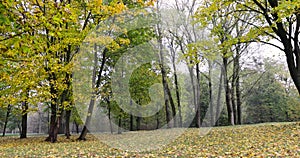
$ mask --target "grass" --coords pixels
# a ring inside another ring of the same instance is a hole
[[[12,136],[0,138],[0,157],[81,157],[254,157],[300,157],[300,122],[296,123],[274,123],[251,125],[228,127],[217,127],[210,130],[188,129],[185,132],[181,129],[168,129],[152,131],[127,132],[120,135],[102,134],[88,135],[88,141],[76,141],[77,135],[72,136],[69,140],[60,135],[58,143],[50,143],[44,141],[45,137],[37,136],[31,136],[26,139],[20,139]]]

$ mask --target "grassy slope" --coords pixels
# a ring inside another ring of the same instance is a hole
[[[201,136],[198,129],[189,129],[182,135],[174,141],[158,150],[142,152],[132,152],[124,151],[112,148],[90,135],[88,141],[80,142],[76,141],[76,136],[72,136],[71,140],[67,140],[62,137],[59,138],[59,142],[54,144],[42,141],[46,138],[44,137],[32,137],[21,140],[15,137],[10,137],[0,138],[0,157],[74,157],[153,157],[207,157],[211,156],[216,157],[221,156],[225,157],[234,156],[244,156],[248,157],[255,156],[283,156],[300,157],[300,122],[296,123],[284,123],[264,124],[228,127],[220,127],[211,129],[208,134]],[[154,132],[145,132],[126,133],[121,135],[99,134],[100,139],[111,139],[118,144],[118,140],[132,138],[137,139],[136,134],[140,139],[149,138],[153,139],[153,137],[160,139],[167,133],[171,132],[168,130],[162,130]],[[132,142],[128,140],[127,146],[136,146],[139,144],[129,144]],[[167,134],[171,137],[173,135]]]

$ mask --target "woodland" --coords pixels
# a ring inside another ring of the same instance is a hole
[[[3,137],[0,138],[0,157],[214,157],[291,156],[300,156],[300,97],[300,0],[242,0],[238,1],[226,0],[40,0],[2,0],[0,6],[0,128]],[[14,146],[19,152],[14,152]]]

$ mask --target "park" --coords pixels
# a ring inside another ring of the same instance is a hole
[[[32,0],[16,1],[4,0],[0,5],[0,132],[0,157],[300,157],[300,36],[300,6],[298,1],[258,0],[229,1],[211,0],[95,0],[88,1],[74,0],[47,1],[43,0]]]

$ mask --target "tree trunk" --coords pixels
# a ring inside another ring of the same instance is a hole
[[[130,131],[131,131],[135,130],[133,128],[133,116],[134,115],[130,114]],[[130,100],[130,104],[132,107],[132,100]]]
[[[212,64],[210,60],[209,62],[209,71],[208,69],[209,73],[208,75],[209,87],[209,98],[210,102],[209,100],[210,104],[209,108],[210,112],[210,127],[214,126],[215,121],[214,120],[214,112],[213,108],[214,110],[212,95],[212,79],[211,81],[212,74],[211,76]]]
[[[166,88],[167,92],[171,107],[172,113],[173,118],[172,116],[173,122],[173,127],[177,127],[177,123],[176,112],[176,108],[174,103],[173,98],[171,94],[171,92],[169,88],[168,83],[166,83]]]
[[[111,101],[107,100],[108,106],[108,113],[109,125],[111,134],[113,134],[113,130],[111,118],[111,109],[110,105],[111,107],[110,102]]]
[[[228,117],[228,122],[230,125],[234,125],[234,116],[232,107],[231,102],[231,95],[230,91],[229,82],[227,74],[227,68],[228,64],[227,59],[226,57],[223,57],[223,60],[224,81],[225,92],[226,102]]]
[[[195,85],[195,81],[194,77],[193,68],[190,66],[188,66],[188,68],[191,80],[192,87],[193,99],[194,106],[196,114],[197,115],[197,108],[198,110],[197,105],[197,98],[196,89],[197,85]],[[197,117],[196,115],[194,119],[197,119],[195,118]],[[197,127],[197,122],[196,125]]]
[[[49,141],[53,143],[57,141],[57,137],[59,125],[59,117],[57,117],[57,107],[56,102],[57,104],[57,100],[56,98],[52,98],[51,105],[51,109],[50,124],[49,135],[46,139],[46,141]]]
[[[160,122],[159,119],[159,112],[157,112],[156,115],[156,129],[159,129]]]
[[[67,139],[70,139],[71,134],[70,133],[70,124],[71,110],[66,110],[66,121],[65,125],[66,129],[65,128],[66,132],[65,134]]]
[[[133,128],[133,119],[134,119],[132,114],[130,114],[130,131],[131,131],[135,130]]]
[[[233,113],[234,119],[234,123],[237,124],[237,109],[236,104],[235,91],[236,83],[235,85],[236,75],[236,69],[235,71],[236,67],[234,63],[234,68],[232,69],[234,69],[233,73],[233,77],[232,78],[230,91],[231,93],[231,101]]]
[[[179,125],[177,126],[182,127],[182,116],[181,105],[180,101],[181,101],[180,99],[179,88],[176,69],[174,66],[175,70],[174,71],[175,82],[176,90],[176,96],[178,108],[178,111]]]
[[[58,131],[58,134],[65,134],[65,128],[66,130],[65,126],[65,123],[63,121],[65,111],[63,109],[60,113],[59,121],[60,123]]]
[[[119,116],[118,123],[118,134],[122,134],[121,127],[122,123],[121,125],[122,118],[123,117]]]
[[[196,67],[196,80],[197,78],[196,85],[196,104],[197,102],[196,107],[196,124],[199,129],[201,126],[201,110],[200,95],[200,72],[199,65],[197,62]]]
[[[238,74],[236,80],[236,93],[237,109],[237,124],[241,125],[242,123],[242,114],[241,103],[242,105],[241,99],[240,84],[240,77],[239,77],[240,75]],[[239,57],[238,55],[237,59],[238,73],[240,70],[239,61]]]
[[[86,140],[86,136],[88,132],[88,129],[90,125],[93,111],[95,105],[96,95],[97,95],[96,88],[97,90],[100,86],[101,80],[101,75],[104,68],[104,66],[106,59],[106,52],[109,50],[105,48],[102,55],[102,60],[99,72],[98,71],[97,82],[96,81],[96,75],[98,64],[97,47],[95,43],[94,48],[94,64],[92,80],[92,90],[93,90],[88,109],[88,111],[85,123],[82,131],[78,139],[79,140]]]
[[[27,136],[27,116],[28,110],[27,112],[28,108],[28,104],[27,101],[24,101],[22,104],[22,116],[21,129],[21,133],[20,138],[26,138]]]
[[[136,126],[137,130],[140,130],[141,121],[141,117],[137,116],[136,119],[136,124],[137,128]]]
[[[79,132],[79,125],[80,124],[76,123],[76,121],[74,121],[76,130],[77,135]]]
[[[3,133],[2,136],[4,137],[6,132],[7,122],[8,124],[8,119],[10,115],[11,109],[11,105],[9,104],[7,108],[7,112],[6,115],[3,129]]]
[[[168,92],[168,87],[166,78],[166,74],[164,66],[164,59],[163,46],[161,36],[160,27],[158,26],[159,37],[158,41],[160,45],[160,65],[162,77],[162,81],[164,92],[165,108],[166,113],[166,117],[167,127],[170,128],[170,123],[171,117],[170,119],[169,104],[169,97],[170,99]]]
[[[221,110],[221,103],[222,87],[222,81],[223,75],[223,71],[222,69],[220,73],[219,84],[217,98],[216,112],[216,116],[215,121],[216,119],[216,125],[218,125],[218,121],[220,116]]]
[[[175,62],[176,62],[176,53],[173,48],[174,46],[172,42],[172,44],[171,55],[173,68],[174,72],[174,77],[175,87],[176,95],[178,110],[178,116],[179,120],[178,125],[180,127],[182,127],[182,121],[181,106],[180,100],[179,87],[178,79],[177,74],[177,70]]]

